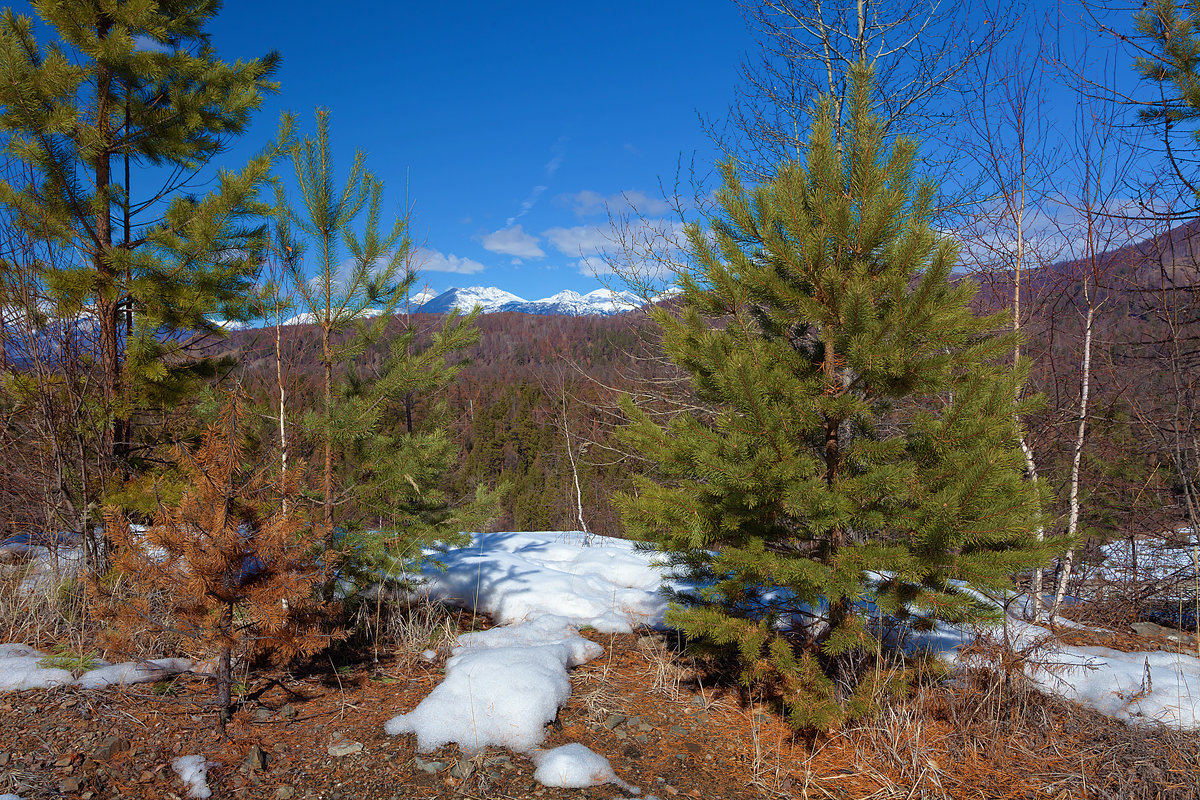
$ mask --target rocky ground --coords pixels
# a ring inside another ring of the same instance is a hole
[[[713,687],[711,677],[674,654],[660,635],[585,634],[605,647],[607,655],[573,672],[573,697],[547,732],[546,748],[577,741],[608,757],[619,777],[661,800],[692,797],[719,800],[768,797],[855,798],[947,797],[951,798],[1200,797],[1200,750],[1195,737],[1127,726],[1055,702],[1026,697],[1007,708],[991,708],[984,693],[965,687],[933,691],[846,732],[810,739],[793,736],[768,705],[751,702],[734,689]],[[533,780],[534,765],[526,756],[492,748],[466,758],[453,746],[418,755],[411,736],[387,737],[382,728],[389,717],[411,710],[441,680],[441,665],[414,657],[374,659],[351,651],[299,672],[256,673],[241,689],[239,709],[223,736],[203,704],[212,689],[202,678],[184,676],[172,682],[96,691],[67,688],[0,695],[0,794],[12,791],[24,798],[183,798],[188,794],[170,764],[179,755],[201,754],[214,763],[207,778],[215,798],[546,798],[616,798],[628,795],[614,784],[582,789],[548,789]]]

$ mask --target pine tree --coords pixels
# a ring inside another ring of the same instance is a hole
[[[147,632],[170,632],[187,638],[216,657],[217,709],[225,720],[231,705],[232,659],[268,656],[282,663],[317,651],[340,633],[321,629],[327,617],[324,606],[313,598],[322,572],[305,534],[305,519],[294,509],[284,510],[283,500],[297,496],[295,470],[280,483],[270,480],[268,468],[247,460],[242,403],[233,396],[225,402],[218,421],[208,427],[195,451],[174,448],[175,486],[179,499],[161,504],[150,526],[139,533],[115,507],[106,511],[108,536],[114,544],[113,572],[92,586],[100,598],[99,615],[110,624],[108,638],[118,649]]]
[[[203,172],[247,126],[266,93],[274,92],[278,55],[230,65],[219,60],[204,30],[221,5],[214,0],[164,0],[154,3],[39,0],[31,5],[59,40],[42,46],[37,40],[33,21],[5,9],[0,20],[0,129],[7,138],[7,153],[30,166],[37,178],[22,187],[0,182],[0,201],[10,206],[19,225],[33,238],[76,255],[69,265],[47,265],[41,278],[63,319],[90,312],[96,326],[105,432],[102,450],[124,471],[135,448],[134,425],[138,409],[171,407],[206,367],[188,356],[187,345],[196,334],[215,331],[208,317],[244,318],[257,260],[258,218],[266,209],[255,197],[268,178],[274,151],[265,149],[239,172],[219,170],[212,191],[197,194]]]
[[[624,436],[657,465],[657,477],[635,479],[636,492],[622,501],[629,533],[668,550],[680,576],[701,588],[679,593],[670,621],[703,644],[737,648],[746,682],[773,677],[796,727],[822,729],[867,709],[878,687],[855,675],[855,665],[876,649],[868,619],[869,603],[886,615],[966,621],[983,611],[959,580],[985,592],[1003,592],[1014,572],[1044,563],[1056,542],[1035,542],[1041,502],[1036,487],[1024,480],[1013,401],[1026,370],[1004,364],[1014,345],[1003,316],[975,317],[968,306],[977,287],[952,277],[955,246],[930,226],[934,186],[913,179],[915,143],[903,139],[888,147],[873,111],[869,74],[856,69],[847,126],[838,137],[828,100],[818,105],[803,161],[783,164],[772,182],[747,191],[727,163],[719,202],[724,214],[707,232],[694,224],[687,230],[692,267],[681,274],[682,310],[654,309],[668,357],[690,374],[695,391],[710,412],[681,413],[664,429],[626,402],[632,421]]]
[[[334,440],[345,427],[334,415],[335,365],[348,362],[363,351],[368,339],[360,336],[339,347],[338,337],[352,325],[374,316],[384,323],[410,288],[415,277],[402,271],[411,247],[404,220],[397,219],[386,237],[379,232],[383,185],[365,169],[365,155],[357,152],[343,188],[336,189],[327,110],[317,109],[317,136],[304,138],[290,153],[302,208],[298,209],[289,204],[281,187],[277,189],[277,222],[285,251],[297,255],[307,253],[310,242],[315,250],[316,270],[312,279],[303,274],[304,261],[296,256],[293,281],[308,320],[320,329],[323,376],[321,413],[311,416],[308,424],[323,441],[322,503],[325,549],[332,552],[334,542],[335,472]],[[349,270],[343,269],[341,247],[344,241],[353,256]],[[354,231],[353,225],[364,209],[368,210],[361,238]]]
[[[340,425],[336,441],[345,455],[344,480],[356,518],[343,520],[357,556],[343,561],[347,574],[356,566],[392,583],[404,584],[415,573],[414,565],[429,547],[462,541],[462,531],[478,530],[492,513],[496,494],[479,485],[473,496],[459,497],[446,490],[447,479],[459,460],[461,445],[451,433],[446,391],[467,363],[456,356],[479,341],[478,309],[467,316],[447,315],[433,332],[422,331],[411,317],[400,317],[392,323],[399,328],[388,341],[388,355],[378,370],[352,369],[335,406]]]
[[[336,187],[327,110],[317,110],[317,135],[304,138],[291,153],[300,204],[294,208],[279,189],[276,214],[284,250],[292,256],[292,278],[301,308],[320,333],[323,376],[321,410],[308,416],[305,426],[319,438],[323,451],[321,506],[324,552],[329,553],[326,598],[332,598],[335,588],[334,560],[342,565],[340,579],[350,579],[363,568],[383,568],[387,574],[399,574],[399,564],[434,539],[452,539],[489,506],[486,494],[455,512],[439,486],[457,459],[457,447],[443,427],[445,406],[436,399],[462,367],[448,359],[477,341],[476,315],[448,317],[426,345],[417,343],[419,330],[402,320],[396,334],[393,316],[419,276],[412,268],[407,219],[398,217],[387,234],[380,233],[383,185],[366,169],[364,154],[357,153],[342,189]],[[372,372],[365,363],[368,349],[390,336],[388,356],[381,368]],[[414,402],[423,395],[428,405],[424,420],[414,419]],[[315,275],[306,277],[301,253],[315,255]],[[342,244],[350,254],[348,270],[341,259]]]

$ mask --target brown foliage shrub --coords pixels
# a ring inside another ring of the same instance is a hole
[[[295,469],[285,483],[272,482],[262,465],[248,463],[240,435],[242,411],[239,400],[230,398],[218,422],[207,429],[197,450],[174,449],[175,465],[182,479],[178,503],[160,505],[149,528],[135,529],[126,517],[110,509],[106,516],[106,530],[113,548],[111,573],[91,586],[99,598],[99,615],[112,625],[107,642],[116,649],[129,650],[133,640],[149,632],[167,632],[192,640],[202,652],[216,655],[217,703],[224,720],[230,705],[232,657],[252,660],[266,655],[279,664],[318,651],[342,633],[325,629],[329,608],[317,598],[323,574],[312,543],[318,540],[297,510]]]

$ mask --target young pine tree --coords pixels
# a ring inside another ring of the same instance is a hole
[[[901,139],[889,149],[873,114],[869,74],[855,71],[848,126],[837,137],[828,101],[818,105],[803,162],[782,164],[774,181],[748,191],[727,163],[719,199],[725,214],[706,232],[694,224],[688,232],[693,265],[680,276],[682,311],[654,310],[669,358],[690,373],[694,389],[710,413],[682,413],[664,429],[627,402],[632,421],[625,438],[658,465],[658,479],[637,479],[635,495],[622,499],[628,531],[669,551],[679,574],[702,588],[678,594],[670,622],[704,643],[738,650],[745,680],[773,679],[796,727],[822,729],[868,709],[878,687],[855,673],[862,656],[877,650],[865,612],[870,601],[885,615],[968,620],[982,611],[957,580],[992,593],[1005,590],[1014,572],[1044,563],[1056,542],[1035,542],[1041,504],[1036,487],[1025,481],[1013,401],[1025,373],[1004,363],[1014,344],[1003,316],[977,318],[968,307],[976,289],[970,282],[952,280],[955,246],[931,229],[932,186],[913,180],[914,142]]]
[[[305,426],[317,437],[323,450],[321,515],[328,572],[324,596],[352,589],[359,572],[369,569],[371,578],[408,574],[408,560],[433,541],[453,539],[487,515],[491,500],[487,492],[461,504],[441,491],[442,480],[457,461],[458,445],[449,434],[442,393],[462,368],[453,355],[478,341],[475,315],[446,317],[439,329],[423,336],[409,317],[397,318],[393,314],[418,279],[410,260],[411,243],[405,218],[397,219],[386,234],[381,231],[383,185],[365,169],[365,156],[357,153],[342,188],[336,188],[327,111],[317,110],[317,136],[304,138],[291,153],[300,203],[292,207],[279,190],[277,216],[282,251],[290,254],[292,277],[299,303],[320,333],[323,372],[321,410],[308,416]],[[370,346],[387,346],[388,356],[373,370]],[[307,279],[299,253],[311,254],[315,274]],[[349,254],[348,269],[340,258],[343,245]]]
[[[371,570],[372,578],[402,584],[415,573],[414,565],[426,549],[442,542],[461,541],[461,531],[478,530],[493,512],[496,495],[479,485],[474,496],[459,497],[445,489],[446,479],[459,460],[461,446],[452,433],[446,391],[467,363],[457,355],[479,341],[478,310],[465,316],[447,315],[433,331],[422,331],[411,316],[396,317],[392,325],[398,328],[387,343],[389,353],[377,370],[353,368],[334,406],[342,425],[338,441],[344,457],[344,483],[357,517],[345,520],[358,556],[344,563]]]
[[[378,321],[373,330],[363,328],[360,333],[378,333],[410,288],[415,276],[403,270],[411,246],[404,219],[397,219],[387,235],[379,233],[383,185],[365,170],[365,155],[357,152],[343,188],[336,188],[327,109],[317,109],[317,136],[304,138],[290,151],[300,202],[298,209],[288,202],[282,187],[277,185],[276,219],[282,248],[292,259],[292,279],[301,308],[320,332],[323,375],[321,410],[308,418],[308,426],[321,439],[323,451],[322,490],[323,539],[326,551],[332,552],[335,538],[335,507],[339,503],[335,483],[335,440],[348,430],[335,413],[335,382],[339,364],[349,363],[364,350],[371,338],[359,335],[344,343],[338,337],[352,325],[376,316]],[[300,256],[311,251],[315,262],[315,274],[310,278],[304,272],[305,262]],[[353,227],[365,208],[366,214],[360,237]],[[348,247],[351,257],[348,270],[342,262],[342,245]]]
[[[178,501],[160,505],[151,525],[142,532],[132,530],[128,520],[114,509],[107,513],[107,533],[114,546],[112,575],[120,579],[95,583],[101,616],[110,622],[114,645],[149,631],[174,633],[194,641],[200,650],[216,655],[217,707],[223,721],[228,717],[231,701],[233,656],[250,659],[267,655],[282,663],[318,651],[338,633],[321,630],[326,618],[324,606],[315,599],[322,572],[305,534],[305,521],[295,510],[283,510],[282,501],[298,493],[294,469],[282,485],[269,480],[267,466],[249,463],[242,441],[244,424],[241,402],[231,397],[216,423],[208,427],[195,451],[175,448],[176,485],[182,488]]]
[[[56,42],[41,44],[33,21],[5,9],[0,14],[0,130],[8,155],[28,166],[35,178],[20,186],[0,180],[0,202],[10,207],[14,221],[33,239],[74,254],[66,263],[47,263],[40,280],[61,319],[86,314],[95,322],[95,353],[101,369],[100,412],[105,421],[102,447],[109,466],[127,474],[130,457],[138,453],[134,424],[140,411],[173,407],[202,368],[185,347],[197,332],[213,332],[212,315],[243,320],[257,264],[258,218],[268,209],[256,199],[268,179],[275,151],[264,150],[241,170],[201,174],[247,127],[265,94],[274,92],[278,55],[232,64],[219,60],[205,30],[220,6],[211,0],[162,0],[158,2],[108,2],[104,0],[38,0],[31,4]]]

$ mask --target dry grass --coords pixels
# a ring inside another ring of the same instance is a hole
[[[91,624],[84,589],[80,581],[73,578],[52,579],[48,576],[40,580],[26,583],[30,567],[24,564],[5,564],[0,567],[0,641],[25,643],[35,647],[46,648],[56,644],[71,646],[77,644],[82,648]]]

